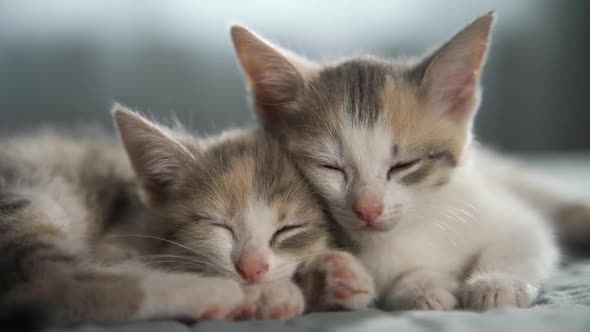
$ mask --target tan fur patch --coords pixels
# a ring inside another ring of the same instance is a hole
[[[431,157],[444,157],[446,162],[435,162],[429,161],[430,165],[423,166],[430,167],[430,178],[439,180],[453,167],[460,163],[463,151],[467,138],[467,131],[459,125],[436,113],[429,101],[414,84],[402,82],[394,85],[391,80],[387,80],[382,92],[383,110],[381,114],[381,121],[388,124],[397,147],[400,157],[409,160],[417,158],[423,158],[427,160]]]

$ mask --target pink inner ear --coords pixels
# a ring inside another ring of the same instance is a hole
[[[245,77],[248,85],[255,97],[257,104],[266,108],[279,106],[292,100],[300,83],[300,78],[298,73],[291,63],[277,50],[251,33],[238,29],[233,34],[235,48],[240,62],[245,73]]]
[[[468,119],[470,115],[474,110],[478,77],[478,72],[483,54],[483,48],[475,48],[473,49],[446,50],[442,57],[434,60],[429,74],[430,87],[431,95],[438,107],[443,108],[445,116],[456,122],[462,122]]]
[[[282,104],[293,100],[300,83],[298,74],[290,64],[285,60],[275,58],[279,55],[266,56],[261,58],[261,63],[255,72],[251,73],[254,86],[254,90],[258,103],[269,106],[279,106]]]
[[[467,74],[455,77],[451,82],[452,87],[447,92],[445,98],[448,104],[447,115],[453,120],[457,122],[463,121],[473,110],[473,104],[475,97],[475,88],[476,82],[474,73]]]

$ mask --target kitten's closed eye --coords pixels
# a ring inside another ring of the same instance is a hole
[[[347,180],[347,176],[346,172],[344,168],[338,164],[334,163],[323,163],[319,164],[320,167],[321,168],[335,175],[340,176],[344,179],[345,183]]]
[[[328,170],[340,172],[343,172],[343,170],[340,166],[333,164],[321,164],[321,167]]]
[[[399,162],[391,167],[388,172],[387,174],[387,178],[388,180],[394,175],[409,169],[418,164],[423,160],[419,158],[410,161],[404,162]]]
[[[302,223],[287,225],[286,225],[277,230],[274,234],[271,240],[271,243],[275,243],[282,238],[289,235],[294,231],[299,230],[303,228],[308,224],[304,222]]]
[[[233,229],[228,225],[224,223],[220,222],[212,222],[211,225],[221,228],[227,231],[235,238],[235,235]]]
[[[220,228],[230,233],[233,238],[235,239],[235,235],[234,231],[232,227],[226,223],[215,218],[199,215],[195,215],[194,218],[197,222],[204,222],[209,224],[212,226]]]

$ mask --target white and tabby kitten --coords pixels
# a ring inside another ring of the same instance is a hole
[[[199,139],[181,132],[158,127],[132,112],[118,109],[114,115],[132,165],[140,181],[148,212],[147,223],[148,233],[165,237],[168,241],[161,242],[155,252],[171,256],[163,263],[171,268],[234,279],[244,285],[246,295],[243,318],[287,318],[301,314],[304,309],[304,301],[301,291],[291,280],[297,271],[312,310],[365,308],[370,304],[374,293],[372,281],[360,264],[348,254],[328,249],[330,242],[326,217],[314,194],[287,154],[280,147],[277,141],[261,130],[239,130],[226,132],[219,136]]]
[[[75,136],[47,132],[30,136],[6,139],[0,143],[0,283],[0,302],[2,313],[11,312],[16,316],[23,316],[30,320],[38,319],[34,326],[66,326],[84,323],[111,324],[135,320],[172,318],[201,319],[213,307],[219,310],[210,318],[221,318],[240,308],[244,295],[239,283],[232,280],[189,273],[159,271],[134,261],[126,261],[132,252],[108,237],[112,230],[142,219],[143,211],[136,193],[135,179],[124,152],[111,137],[98,133]],[[122,129],[125,135],[134,135]],[[3,322],[13,318],[5,317]]]
[[[481,310],[502,306],[528,307],[536,296],[540,285],[555,267],[558,255],[549,223],[545,217],[559,217],[557,229],[568,228],[571,224],[560,211],[571,202],[523,178],[514,179],[503,172],[510,170],[502,161],[483,153],[472,141],[472,125],[479,102],[479,81],[494,16],[490,13],[479,18],[457,34],[437,50],[419,61],[386,60],[375,57],[359,57],[321,66],[275,46],[242,27],[232,26],[231,33],[237,55],[253,98],[253,107],[265,128],[280,139],[285,149],[292,153],[300,168],[327,204],[332,216],[342,227],[352,242],[351,248],[373,274],[383,307],[390,309],[452,309],[458,307]],[[577,224],[586,234],[590,233],[589,205],[578,205]]]
[[[297,268],[301,272],[304,289],[322,294],[323,298],[310,304],[318,310],[335,306],[350,309],[367,307],[373,295],[372,280],[351,256],[341,252],[326,251],[328,240],[323,212],[300,175],[277,145],[262,132],[234,132],[203,140],[190,135],[182,130],[159,126],[117,105],[113,113],[125,149],[103,134],[73,136],[46,134],[10,139],[0,144],[0,270],[0,307],[16,315],[28,315],[16,311],[33,309],[42,314],[43,326],[65,326],[83,323],[111,324],[135,320],[174,318],[190,319],[287,318],[303,313],[304,300],[300,289],[291,280]],[[136,247],[152,255],[130,259],[130,238],[146,239],[146,245]],[[343,287],[350,290],[346,297],[337,297]],[[320,280],[323,287],[308,284]]]

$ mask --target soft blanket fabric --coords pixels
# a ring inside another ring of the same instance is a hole
[[[535,306],[529,309],[502,309],[484,313],[460,312],[410,312],[386,313],[375,310],[360,312],[317,313],[286,321],[210,322],[197,323],[193,327],[170,321],[162,322],[145,322],[118,326],[109,328],[92,326],[81,327],[74,330],[68,329],[54,329],[50,332],[196,332],[214,331],[259,332],[334,331],[345,332],[360,331],[365,332],[398,331],[419,332],[442,331],[456,332],[471,331],[517,331],[522,332],[565,331],[590,331],[590,260],[582,260],[566,265],[546,284],[544,292]]]
[[[174,321],[152,322],[144,322],[111,327],[86,326],[75,329],[53,329],[49,332],[202,332],[206,331],[265,332],[330,331],[349,332],[355,331],[368,332],[394,331],[401,332],[417,332],[444,331],[453,332],[476,331],[480,332],[493,331],[541,332],[558,331],[562,332],[579,331],[590,332],[590,258],[576,260],[570,259],[544,286],[544,290],[534,307],[527,309],[501,309],[483,313],[455,311],[451,312],[406,312],[388,313],[372,310],[361,312],[316,313],[285,321],[204,322],[189,326]],[[570,184],[572,189],[589,196],[588,188],[590,188],[590,155],[560,155],[529,158],[532,164],[542,171]]]

